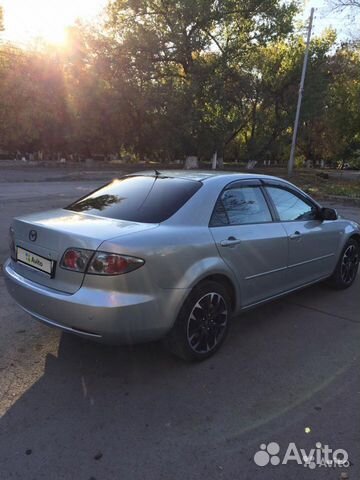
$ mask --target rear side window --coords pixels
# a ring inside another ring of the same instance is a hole
[[[148,223],[159,223],[165,221],[180,209],[201,187],[202,183],[197,181],[170,177],[159,177],[145,176],[130,176],[116,180],[85,197],[70,205],[67,209],[76,212],[81,212],[114,219]]]
[[[227,189],[222,193],[217,202],[211,219],[210,226],[235,225],[263,223],[272,221],[272,217],[260,187],[250,187],[240,187]]]

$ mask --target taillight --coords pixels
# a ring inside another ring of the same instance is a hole
[[[15,260],[16,258],[15,238],[15,233],[13,228],[11,226],[9,229],[9,246],[11,258]]]
[[[66,251],[61,261],[60,266],[65,269],[83,273],[86,269],[89,261],[94,252],[89,250],[71,248]]]
[[[104,252],[97,252],[92,259],[88,268],[87,273],[101,275],[118,275],[130,272],[135,270],[140,267],[145,263],[142,259],[134,257],[116,254],[112,254]]]
[[[70,248],[64,254],[60,263],[60,266],[65,269],[78,272],[101,275],[118,275],[130,272],[140,267],[145,263],[144,260],[134,257],[124,255],[107,253],[105,252],[96,252],[89,250]]]

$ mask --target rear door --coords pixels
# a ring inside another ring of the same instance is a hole
[[[228,185],[221,194],[216,204],[210,223],[210,229],[221,256],[235,274],[239,283],[241,291],[241,302],[243,307],[256,303],[287,290],[286,270],[288,258],[288,240],[286,232],[281,223],[273,222],[273,217],[264,195],[260,181],[254,181],[239,181]]]
[[[317,280],[331,274],[335,267],[337,250],[339,245],[340,239],[339,229],[334,221],[323,221],[319,219],[318,206],[300,192],[284,184],[276,183],[266,185],[266,191],[275,207],[278,218],[288,235],[289,241],[289,257],[288,272],[289,288],[294,288]]]

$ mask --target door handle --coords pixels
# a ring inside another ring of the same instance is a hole
[[[299,231],[295,231],[294,234],[290,235],[289,239],[290,238],[292,240],[294,240],[301,239],[302,235]]]
[[[242,242],[238,239],[232,236],[227,239],[220,242],[220,245],[224,247],[229,247],[234,246]]]

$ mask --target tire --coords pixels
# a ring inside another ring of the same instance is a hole
[[[348,289],[354,282],[356,278],[358,270],[359,265],[360,251],[360,247],[358,242],[354,239],[350,239],[345,246],[342,252],[339,260],[335,270],[333,274],[330,278],[328,282],[331,287],[338,290]]]
[[[171,353],[187,361],[201,361],[210,357],[218,351],[225,339],[229,329],[231,317],[231,304],[230,297],[225,287],[220,283],[213,281],[204,281],[193,289],[183,305],[172,329],[164,340],[165,346]]]

